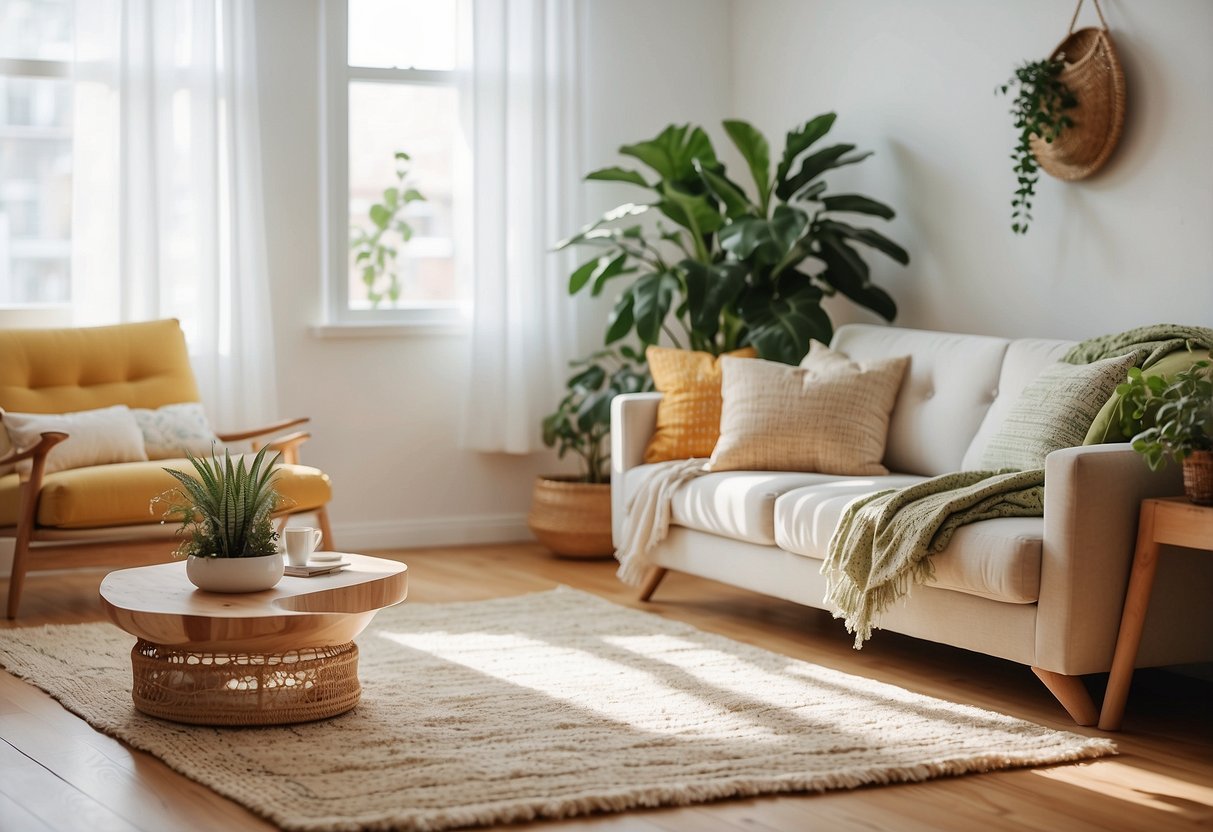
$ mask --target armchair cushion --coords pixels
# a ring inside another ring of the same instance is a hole
[[[103,465],[62,471],[44,477],[36,518],[37,526],[65,529],[109,527],[160,523],[162,512],[154,512],[149,506],[152,498],[174,488],[177,482],[161,469],[168,467],[188,472],[193,470],[186,459],[175,459]],[[328,475],[307,465],[279,465],[277,488],[292,510],[300,511],[323,507],[332,498]],[[0,479],[0,525],[13,525],[17,519],[18,477],[12,474]]]
[[[3,413],[3,425],[14,447],[24,451],[38,444],[41,433],[58,431],[69,434],[69,438],[53,448],[47,456],[44,471],[48,473],[87,466],[146,460],[143,437],[129,408],[121,404],[109,407],[66,413]],[[17,470],[29,470],[31,462],[27,460],[17,463]]]

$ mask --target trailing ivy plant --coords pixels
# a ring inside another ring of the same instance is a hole
[[[351,228],[351,248],[371,305],[376,308],[385,299],[394,304],[398,301],[402,290],[398,269],[398,250],[412,238],[413,229],[404,218],[404,211],[410,203],[426,199],[416,188],[407,186],[409,154],[402,152],[395,152],[396,168],[396,183],[384,190],[382,201],[372,205],[368,211],[372,226],[369,231],[356,226]]]
[[[643,355],[630,347],[624,346],[618,350],[603,350],[571,365],[579,371],[567,380],[568,391],[554,412],[543,420],[543,440],[546,446],[556,448],[560,459],[570,452],[578,456],[581,464],[580,482],[603,483],[608,482],[610,456],[606,441],[609,434],[611,401],[617,394],[652,391],[652,383],[643,362]]]
[[[794,364],[806,354],[811,339],[829,342],[834,328],[820,302],[836,292],[891,321],[897,312],[893,298],[870,281],[869,268],[859,250],[872,249],[904,265],[910,257],[903,248],[877,231],[842,220],[841,215],[862,215],[889,221],[895,214],[889,206],[858,194],[828,194],[825,172],[862,161],[872,154],[847,143],[814,148],[833,126],[836,116],[827,112],[790,131],[777,161],[764,134],[742,120],[723,121],[724,130],[744,161],[754,185],[748,190],[729,177],[706,132],[699,126],[670,125],[653,139],[620,147],[619,152],[644,164],[646,172],[614,166],[591,172],[586,180],[623,182],[644,190],[644,200],[622,204],[555,247],[592,246],[602,251],[571,273],[568,289],[572,295],[585,290],[598,297],[613,281],[628,278],[610,314],[605,340],[609,346],[635,332],[642,345],[655,344],[663,333],[675,345],[718,354],[752,343],[761,357]]]
[[[1077,98],[1059,77],[1064,65],[1060,60],[1046,59],[1025,63],[1016,69],[1012,78],[998,88],[1000,93],[1006,95],[1013,86],[1018,88],[1011,111],[1018,136],[1015,148],[1011,155],[1018,186],[1012,201],[1012,231],[1018,234],[1026,234],[1032,220],[1031,211],[1037,183],[1039,179],[1039,166],[1032,147],[1034,138],[1050,144],[1061,135],[1063,130],[1073,126],[1073,120],[1064,112],[1077,104]]]

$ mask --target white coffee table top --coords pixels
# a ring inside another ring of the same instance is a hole
[[[111,620],[123,630],[149,642],[203,652],[235,651],[268,652],[347,643],[365,628],[377,610],[403,601],[407,594],[407,566],[400,562],[362,555],[342,553],[350,565],[340,572],[304,578],[285,575],[275,587],[261,592],[238,594],[204,592],[188,581],[184,561],[114,571],[103,579],[100,589],[102,604]]]

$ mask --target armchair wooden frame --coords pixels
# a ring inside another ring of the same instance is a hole
[[[129,526],[69,530],[38,527],[36,521],[47,456],[54,447],[69,438],[69,434],[61,432],[45,432],[37,444],[25,451],[15,452],[0,460],[0,466],[30,460],[30,468],[20,473],[17,521],[15,526],[0,526],[0,539],[15,538],[6,612],[7,618],[14,619],[18,612],[31,552],[36,552],[41,566],[52,568],[102,564],[130,554],[134,547],[163,546],[176,530],[158,523]],[[310,431],[296,431],[265,441],[267,437],[307,423],[309,418],[301,417],[282,421],[268,426],[240,432],[217,434],[217,438],[224,443],[249,441],[254,451],[264,446],[282,453],[282,463],[299,464],[299,446],[311,437]],[[331,549],[333,538],[325,505],[315,508],[296,509],[288,507],[274,514],[280,532],[292,514],[314,514],[327,544]]]

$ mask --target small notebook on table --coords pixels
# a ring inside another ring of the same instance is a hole
[[[350,565],[349,561],[342,560],[318,563],[313,563],[303,566],[297,566],[287,563],[284,569],[284,575],[299,577],[312,577],[320,575],[329,574],[339,571]]]

